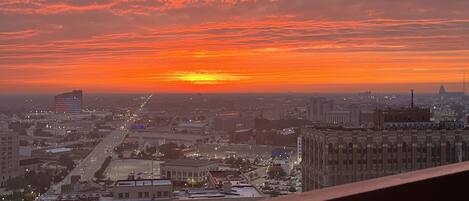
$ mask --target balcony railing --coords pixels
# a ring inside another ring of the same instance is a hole
[[[329,200],[346,201],[351,200],[368,201],[381,201],[422,200],[426,201],[431,200],[469,200],[469,162],[459,163],[421,170],[384,177],[358,182],[331,187],[313,191],[296,194],[288,196],[268,199],[268,201],[312,201]]]

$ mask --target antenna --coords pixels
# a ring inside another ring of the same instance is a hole
[[[466,94],[466,69],[464,69],[464,72],[462,84],[462,91],[465,96]]]
[[[414,89],[411,89],[411,109],[415,108],[414,107]]]

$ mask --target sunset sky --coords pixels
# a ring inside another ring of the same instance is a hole
[[[68,91],[74,89],[82,89],[86,92],[357,92],[367,90],[378,92],[403,92],[415,87],[419,92],[436,92],[440,84],[445,83],[450,90],[462,90],[463,73],[469,68],[469,0],[463,0],[223,0],[67,0],[1,0],[0,5],[0,93],[35,93]]]

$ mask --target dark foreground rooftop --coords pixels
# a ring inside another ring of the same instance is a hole
[[[469,200],[469,162],[464,162],[416,171],[353,183],[312,191],[284,197],[274,198],[268,201],[317,201],[322,200],[351,201],[369,201],[422,200],[426,201],[433,200]]]

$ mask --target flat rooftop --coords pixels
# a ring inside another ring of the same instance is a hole
[[[115,184],[116,187],[131,187],[150,186],[168,186],[172,185],[172,184],[171,180],[161,179],[148,179],[146,180],[118,180]]]
[[[207,139],[210,137],[206,136],[190,135],[179,134],[167,133],[168,132],[163,133],[149,132],[144,131],[142,132],[135,132],[130,134],[128,138],[141,138],[139,137],[150,139],[164,139],[171,140],[190,141],[194,141]]]
[[[228,199],[237,199],[237,200],[245,198],[265,198],[255,187],[251,186],[233,186],[231,193],[226,193],[219,189],[191,189],[185,192],[179,192],[175,193],[175,198],[178,200],[195,200],[199,199],[202,200],[215,199],[215,200],[223,198]]]
[[[198,128],[202,128],[208,125],[206,124],[208,123],[197,122],[193,122],[195,123],[180,123],[176,126],[179,127],[183,127]]]
[[[186,166],[193,167],[201,167],[210,165],[219,163],[217,161],[201,160],[183,159],[180,159],[176,160],[172,160],[166,161],[160,165],[163,166],[183,166],[188,167]]]

